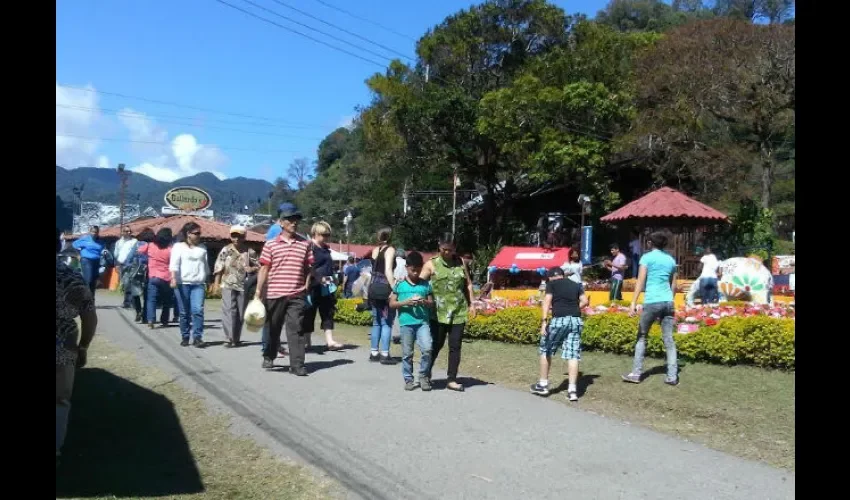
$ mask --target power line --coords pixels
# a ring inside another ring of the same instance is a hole
[[[63,88],[99,94],[157,104],[183,108],[198,111],[216,114],[220,114],[269,122],[282,121],[278,119],[259,116],[212,109],[174,102],[135,96],[83,87],[79,87],[67,85],[59,85]]]
[[[280,24],[264,17],[258,15],[222,0],[214,0],[217,2],[239,11],[245,14],[280,28],[294,33],[326,46],[333,49],[378,66],[383,68],[387,65],[357,54],[340,47],[333,45],[289,27]]]
[[[269,132],[256,131],[205,125],[188,122],[184,122],[167,119],[158,119],[158,121],[197,128],[205,128],[236,132],[250,134],[261,135],[285,138],[289,138],[321,141],[321,138],[306,137],[283,134],[277,134]],[[111,114],[121,117],[121,116],[133,118],[147,118],[148,116],[144,114],[115,111]],[[111,110],[93,108],[83,109],[76,109],[84,107],[76,107],[61,105],[55,105],[58,107],[68,108],[91,113],[102,111],[109,111]]]
[[[68,134],[58,134],[57,132],[56,137],[74,138],[86,141],[99,141],[120,142],[144,144],[157,145],[171,145],[171,142],[149,141],[133,140],[129,139],[117,138],[92,137]],[[285,150],[261,150],[249,148],[230,147],[226,146],[212,145],[214,147],[221,150],[240,151],[263,153],[278,153],[299,154],[299,151]]]
[[[319,3],[333,10],[340,12],[358,20],[371,24],[397,36],[407,39],[414,42],[418,41],[414,38],[409,36],[394,30],[395,29],[390,28],[378,23],[357,15],[339,7],[333,5],[322,0],[314,0]]]
[[[242,126],[254,126],[275,129],[273,128],[288,129],[325,129],[321,126],[301,125],[273,125],[267,122],[237,122],[224,120],[212,119],[205,117],[177,116],[173,115],[151,114],[140,112],[134,112],[105,108],[95,108],[91,107],[56,104],[56,107],[68,109],[95,112],[123,113],[129,116],[145,117],[155,119],[173,119],[193,121],[199,120],[199,121]]]
[[[320,18],[302,10],[292,6],[280,0],[271,0],[278,4],[324,24],[376,46],[410,61],[415,61],[415,59],[384,45],[334,24]]]
[[[256,3],[251,0],[241,0],[244,2],[266,12],[320,34],[375,56],[391,61],[393,60],[385,56],[384,55],[348,41],[344,39],[318,29],[272,10]]]

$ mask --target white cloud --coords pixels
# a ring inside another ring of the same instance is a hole
[[[200,143],[193,134],[180,133],[172,137],[166,129],[141,111],[126,107],[117,114],[117,120],[110,119],[103,114],[98,105],[97,94],[90,83],[86,88],[93,92],[60,86],[57,81],[56,89],[56,164],[69,168],[84,166],[94,166],[102,168],[115,168],[108,156],[100,151],[102,144],[98,140],[84,139],[100,137],[103,132],[112,129],[108,136],[130,140],[128,149],[137,160],[127,159],[126,164],[138,163],[131,170],[147,175],[155,179],[168,182],[202,172],[210,172],[222,179],[227,178],[222,171],[229,162],[229,158],[216,146]]]
[[[214,146],[199,144],[196,138],[191,134],[180,134],[171,141],[169,151],[154,158],[146,160],[136,167],[131,169],[160,181],[172,182],[180,178],[203,172],[210,172],[220,179],[225,179],[226,175],[221,170],[230,159]]]
[[[103,126],[103,117],[98,106],[96,93],[62,87],[57,81],[56,86],[56,164],[62,166],[70,168],[82,166],[93,166],[97,163],[96,152],[99,146],[98,141],[90,140],[85,137],[97,137],[97,130]],[[90,84],[85,88],[94,89]]]

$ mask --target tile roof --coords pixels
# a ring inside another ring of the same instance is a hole
[[[663,187],[644,196],[624,206],[601,218],[601,222],[614,222],[638,219],[665,218],[688,218],[702,220],[727,221],[728,217],[717,210],[693,199],[678,191],[668,187]]]
[[[135,220],[126,224],[136,235],[145,228],[149,227],[155,232],[162,228],[168,227],[176,235],[187,222],[196,222],[200,227],[203,241],[230,241],[229,232],[231,225],[200,217],[188,215],[176,216]],[[101,238],[120,238],[120,229],[117,225],[100,229]],[[264,234],[248,230],[246,240],[250,242],[265,242]],[[66,238],[68,240],[74,240],[81,235],[74,235]]]

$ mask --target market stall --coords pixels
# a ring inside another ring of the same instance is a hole
[[[501,249],[489,264],[488,269],[488,281],[493,282],[496,289],[513,288],[537,288],[549,268],[563,265],[568,260],[570,248],[554,248],[550,249],[535,247],[516,247],[506,246]]]

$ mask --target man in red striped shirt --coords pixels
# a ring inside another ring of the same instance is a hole
[[[263,354],[262,368],[271,370],[274,366],[273,361],[277,356],[282,331],[285,325],[290,355],[290,373],[299,376],[308,376],[304,366],[306,341],[302,325],[307,289],[309,285],[309,271],[313,262],[312,248],[309,241],[296,233],[302,214],[293,203],[282,203],[278,210],[279,224],[282,229],[280,235],[266,242],[262,251],[259,261],[261,268],[258,274],[256,299],[261,299],[264,292],[269,338]]]

